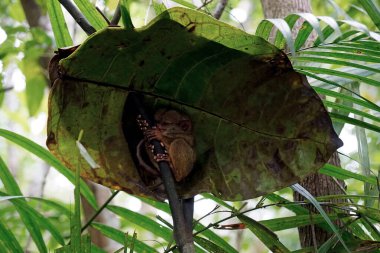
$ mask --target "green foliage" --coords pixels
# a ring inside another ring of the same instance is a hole
[[[24,137],[10,131],[2,129],[0,129],[0,136],[9,140],[25,149],[31,153],[37,156],[48,164],[52,166],[57,169],[60,173],[66,177],[73,183],[75,182],[75,177],[73,172],[69,170],[58,160],[50,153],[45,149],[32,141]],[[81,180],[81,187],[82,193],[86,198],[92,207],[96,208],[97,206],[95,198],[93,194],[87,185]]]
[[[14,199],[10,201],[15,204],[15,207],[19,214],[21,219],[30,233],[32,237],[40,252],[47,252],[47,248],[44,241],[40,230],[36,220],[32,217],[31,213],[32,209],[29,209],[28,205],[24,199]],[[4,185],[5,190],[10,194],[18,196],[22,195],[21,191],[16,182],[13,178],[9,170],[6,166],[1,157],[0,160],[0,170],[1,172],[0,177]],[[35,212],[38,217],[39,214]]]
[[[194,236],[194,241],[204,248],[207,252],[214,253],[226,253],[227,251],[223,248],[214,243],[203,238],[198,236],[196,236],[195,238]]]
[[[56,249],[55,252],[56,253],[90,253],[94,252],[92,250],[91,240],[90,236],[86,235],[77,237],[72,236],[76,233],[73,233],[71,238],[75,240],[71,242],[73,243],[72,244],[64,246],[64,247]],[[79,244],[74,244],[74,242],[75,241]]]
[[[118,229],[105,225],[100,223],[94,222],[91,226],[99,231],[107,237],[121,244],[127,244],[133,240],[133,237],[127,234],[126,234]],[[141,241],[135,238],[134,243],[134,248],[137,252],[148,253],[158,252],[157,250],[153,248]],[[127,243],[125,241],[126,239]]]
[[[151,186],[149,181],[141,182],[141,176],[136,171],[130,147],[138,144],[133,107],[127,99],[131,91],[144,95],[144,104],[153,111],[168,106],[185,112],[192,120],[198,164],[193,173],[176,188],[181,197],[187,198],[206,191],[227,200],[235,201],[252,198],[281,188],[295,182],[307,174],[320,168],[341,144],[333,130],[327,114],[317,95],[301,76],[293,71],[287,58],[282,52],[260,38],[243,32],[201,13],[183,8],[174,8],[164,12],[138,31],[111,27],[94,34],[69,56],[60,61],[59,68],[62,77],[56,80],[50,95],[47,144],[51,152],[58,158],[66,161],[70,169],[75,169],[79,154],[73,151],[76,137],[80,130],[84,129],[83,145],[91,150],[95,161],[99,166],[95,172],[81,160],[84,177],[112,188],[125,190],[141,196],[161,197],[162,192],[145,190],[145,185]],[[104,111],[96,128],[94,115]],[[122,121],[126,131],[114,126]],[[121,119],[125,108],[127,115]],[[306,132],[301,126],[308,126]],[[127,101],[125,107],[119,105]],[[230,141],[227,136],[235,136]]]
[[[3,250],[5,251],[17,253],[22,253],[23,251],[18,241],[10,230],[0,221],[0,231],[2,235],[1,237],[0,235],[0,244]]]
[[[379,8],[375,2],[370,0],[359,0],[360,3],[368,14],[378,29],[380,29],[380,12]]]
[[[336,236],[343,246],[347,251],[348,252],[350,252],[342,238],[340,234],[340,233],[336,227],[332,222],[325,211],[317,200],[304,188],[300,185],[299,184],[295,184],[291,186],[293,190],[299,193],[313,205],[322,216],[334,233],[334,236]]]
[[[95,7],[90,1],[86,0],[74,0],[75,3],[90,23],[96,30],[100,30],[108,25],[106,21]]]
[[[130,222],[131,222],[154,233],[156,236],[161,238],[169,242],[172,240],[172,233],[170,229],[162,226],[155,221],[143,215],[124,208],[118,206],[114,206],[110,205],[107,209],[114,213]]]
[[[130,14],[129,7],[131,3],[131,1],[127,0],[122,0],[120,4],[122,19],[125,30],[126,29],[132,30],[134,27],[133,23],[132,22]]]
[[[48,0],[47,3],[47,8],[55,39],[56,44],[58,48],[60,48],[69,46],[73,45],[73,43],[66,24],[61,7],[60,3],[58,1],[52,0]]]

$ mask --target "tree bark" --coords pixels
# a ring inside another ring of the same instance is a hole
[[[311,4],[309,0],[284,0],[280,1],[266,0],[261,0],[265,18],[283,18],[292,13],[301,12],[311,12]]]
[[[345,184],[344,181],[338,180],[326,175],[315,173],[303,179],[300,183],[303,187],[309,191],[313,196],[324,196],[329,195],[344,194],[343,188],[345,188]],[[319,246],[321,245],[330,238],[332,234],[321,228],[316,226],[306,226],[302,227],[299,227],[300,242],[302,247]],[[328,163],[332,164],[336,166],[340,167],[340,161],[337,151],[330,159]],[[294,201],[303,201],[305,200],[301,195],[294,191]],[[311,213],[319,213],[312,205],[307,206]],[[345,224],[338,220],[334,223],[340,227],[341,227]],[[328,213],[332,213],[334,211],[328,207],[323,209]],[[342,200],[335,200],[331,202],[342,202]]]
[[[265,18],[284,18],[291,13],[312,12],[310,0],[284,0],[280,1],[266,0],[261,0]],[[299,183],[314,196],[321,196],[338,194],[342,194],[342,188],[344,188],[344,181],[340,181],[328,176],[316,173],[307,177]],[[322,244],[332,235],[321,228],[312,226],[299,227],[300,242],[302,247],[320,246]],[[334,165],[340,166],[340,160],[338,154],[335,153],[328,162]],[[301,28],[303,21],[301,20],[295,24],[292,30],[294,38],[298,31]],[[305,199],[295,191],[294,196],[294,201],[304,201]],[[313,213],[317,212],[311,205],[307,208]],[[316,35],[312,33],[308,40],[312,41]],[[326,208],[325,212],[330,212],[333,210]],[[336,225],[342,225],[339,221]]]
[[[33,0],[22,0],[20,1],[24,11],[29,27],[33,28],[36,27],[40,27],[41,25],[40,21],[42,17],[42,11],[39,5]]]

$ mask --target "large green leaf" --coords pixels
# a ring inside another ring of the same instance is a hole
[[[140,94],[148,111],[153,111],[163,107],[172,107],[189,115],[192,120],[196,144],[197,162],[191,174],[177,185],[179,194],[186,198],[202,192],[209,192],[226,200],[239,200],[252,198],[287,186],[321,167],[341,143],[334,131],[329,117],[318,96],[308,84],[305,77],[295,72],[285,54],[259,37],[250,35],[199,12],[181,8],[174,8],[162,13],[146,27],[134,30],[111,27],[98,32],[87,39],[74,53],[59,62],[59,77],[55,81],[50,96],[47,144],[50,150],[71,169],[75,170],[80,162],[84,177],[112,188],[120,189],[136,195],[161,198],[166,196],[162,190],[147,187],[150,182],[142,179],[134,163],[136,159],[136,147],[142,136],[136,127],[136,111],[127,96],[132,91]],[[75,147],[76,138],[82,129],[84,134],[81,142],[100,168],[91,169]]]

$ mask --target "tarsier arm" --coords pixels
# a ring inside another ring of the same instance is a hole
[[[169,162],[171,169],[176,181],[178,182],[185,178],[191,171],[195,161],[194,140],[192,132],[192,126],[190,118],[186,115],[174,110],[160,110],[156,112],[155,117],[157,123],[157,127],[145,130],[147,141],[151,141],[153,139],[159,140],[165,148],[168,154],[159,156],[153,154],[147,149],[151,162],[157,167],[157,163],[161,161],[165,161]]]

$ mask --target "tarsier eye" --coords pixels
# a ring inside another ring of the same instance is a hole
[[[163,126],[167,126],[173,124],[171,122],[166,121],[159,123]]]
[[[188,120],[182,120],[184,121],[180,121],[178,125],[179,125],[179,126],[182,130],[187,131],[191,129],[191,122]]]

